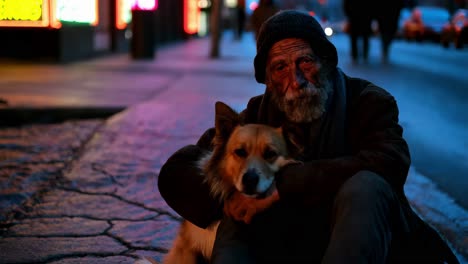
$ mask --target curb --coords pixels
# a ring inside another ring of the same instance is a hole
[[[6,108],[0,109],[0,127],[15,127],[28,124],[44,124],[59,123],[71,120],[86,119],[104,118],[104,119],[109,117],[124,110],[127,107],[46,107],[42,108],[26,107],[16,108]]]

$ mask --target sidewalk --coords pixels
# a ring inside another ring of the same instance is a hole
[[[210,60],[208,56],[209,39],[198,39],[158,49],[154,61],[132,61],[125,55],[102,58],[66,66],[10,65],[0,71],[0,86],[10,92],[0,95],[8,100],[11,106],[54,107],[72,106],[77,108],[100,107],[112,107],[126,109],[107,119],[75,120],[57,125],[38,125],[20,128],[0,129],[0,198],[10,204],[0,203],[2,211],[13,211],[0,220],[0,263],[133,263],[138,256],[148,256],[160,261],[169,248],[181,218],[166,205],[156,188],[156,181],[159,170],[170,154],[182,146],[194,143],[205,129],[213,125],[214,109],[214,101],[225,101],[240,111],[244,108],[248,98],[263,92],[263,87],[254,82],[252,60],[255,50],[253,41],[248,34],[241,43],[235,42],[228,35],[223,38],[222,59]],[[418,213],[442,233],[456,250],[462,263],[467,263],[468,249],[467,229],[468,225],[468,213],[453,202],[449,196],[439,191],[432,182],[412,168],[406,187],[408,197]],[[16,207],[21,201],[27,201],[23,208]]]

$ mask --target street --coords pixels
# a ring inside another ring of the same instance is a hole
[[[234,41],[229,32],[223,37],[220,59],[208,59],[209,41],[195,38],[185,42],[159,47],[154,60],[133,61],[125,54],[102,57],[65,65],[0,62],[0,98],[8,102],[8,107],[126,108],[106,120],[75,121],[71,123],[0,129],[0,174],[5,193],[0,188],[0,199],[14,197],[21,202],[30,196],[34,198],[4,222],[0,217],[0,263],[132,263],[139,256],[145,255],[160,260],[167,251],[180,223],[180,217],[166,205],[156,188],[155,180],[161,166],[173,152],[185,145],[195,143],[200,135],[214,123],[214,102],[223,101],[240,111],[245,108],[248,98],[263,93],[265,87],[255,82],[253,72],[254,43],[252,35],[246,34],[240,42]],[[468,50],[443,49],[440,45],[411,43],[396,41],[391,52],[389,65],[381,65],[379,40],[372,39],[370,61],[366,64],[353,65],[350,60],[347,35],[335,35],[331,39],[338,49],[340,67],[350,76],[363,77],[390,91],[397,99],[405,137],[409,143],[413,161],[405,191],[412,205],[450,241],[462,263],[467,263],[468,197],[464,193],[468,188],[468,105],[467,76]],[[35,192],[40,192],[39,196],[31,196]],[[14,206],[7,204],[6,209]]]

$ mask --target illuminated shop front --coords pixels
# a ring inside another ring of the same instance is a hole
[[[185,3],[189,0],[48,0],[0,0],[0,33],[2,37],[0,43],[0,57],[20,58],[36,60],[49,60],[63,62],[69,62],[97,56],[103,54],[119,52],[129,52],[132,39],[134,35],[133,26],[132,9],[154,10],[156,16],[149,22],[154,24],[154,31],[148,34],[154,34],[156,44],[182,40],[191,35],[194,30],[199,30],[198,21],[200,16],[193,12],[200,12],[197,3],[201,0],[192,0],[189,9],[190,14],[185,12]]]
[[[98,22],[98,0],[0,0],[0,26],[5,27],[40,27],[61,28],[63,23],[76,23],[87,24],[95,26]]]
[[[114,1],[104,0],[0,0],[0,32],[7,40],[0,43],[0,56],[24,58],[37,58],[60,61],[71,61],[94,56],[98,53],[109,52],[116,46],[113,42],[118,40],[113,31],[124,30],[131,21],[131,15],[130,10],[131,0],[118,0]]]

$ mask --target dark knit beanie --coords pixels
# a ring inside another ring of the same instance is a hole
[[[257,40],[257,54],[254,59],[255,75],[257,82],[261,83],[265,83],[265,76],[266,62],[269,51],[274,44],[279,41],[288,38],[298,38],[303,39],[310,43],[312,49],[317,56],[326,64],[330,67],[336,67],[338,61],[336,48],[327,38],[321,26],[314,17],[306,13],[293,10],[284,10],[277,13],[264,22],[261,26]]]

